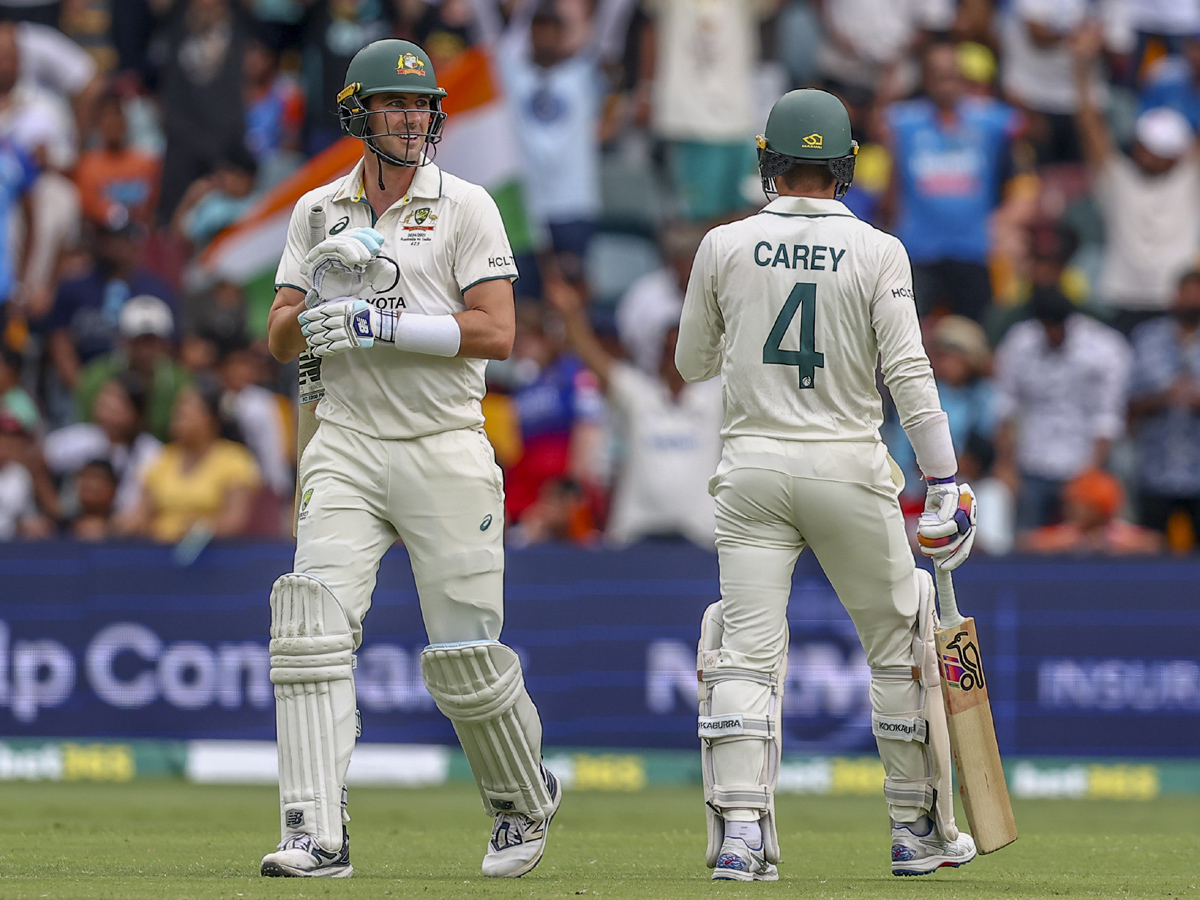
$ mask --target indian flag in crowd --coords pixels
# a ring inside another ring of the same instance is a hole
[[[470,48],[439,74],[439,84],[448,91],[442,106],[449,115],[442,141],[437,148],[436,163],[447,171],[485,187],[495,199],[501,211],[515,253],[531,251],[533,241],[521,194],[518,145],[498,79],[494,77],[489,56],[479,48]],[[303,194],[348,172],[362,155],[362,141],[345,137],[311,159],[295,173],[266,192],[236,223],[217,236],[199,257],[199,267],[206,280],[218,279],[241,284],[246,289],[251,331],[265,333],[267,312],[274,294],[273,277],[285,244],[287,227],[293,208]]]

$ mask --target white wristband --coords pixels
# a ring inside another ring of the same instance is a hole
[[[400,350],[443,357],[455,357],[461,347],[461,329],[453,315],[424,315],[404,312],[399,315],[395,331],[395,346]]]

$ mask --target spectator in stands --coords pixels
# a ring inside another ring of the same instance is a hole
[[[250,208],[256,198],[255,187],[257,175],[257,164],[254,157],[239,143],[227,151],[217,163],[212,173],[198,179],[187,190],[177,206],[172,225],[173,229],[191,244],[194,252],[198,253],[222,230],[232,224]]]
[[[595,543],[599,536],[594,524],[594,518],[587,494],[573,478],[557,477],[544,482],[539,489],[536,501],[527,508],[520,521],[510,529],[505,538],[507,546],[518,548],[550,542],[589,545]]]
[[[937,321],[928,338],[929,357],[934,372],[942,408],[946,412],[959,465],[959,477],[974,484],[990,469],[994,459],[995,413],[995,387],[990,377],[991,353],[984,330],[977,322],[960,316],[945,316]],[[907,491],[920,495],[915,499],[924,500],[924,483],[910,445],[904,435],[890,403],[884,431],[891,455],[904,472]]]
[[[48,309],[59,256],[63,248],[77,241],[80,222],[78,191],[65,173],[74,166],[79,148],[74,117],[66,101],[28,78],[21,78],[22,57],[16,24],[0,22],[0,137],[7,138],[36,161],[39,173],[31,189],[36,216],[26,223],[30,230],[23,271],[27,283],[25,304],[32,319],[44,315]]]
[[[0,540],[11,540],[17,537],[30,538],[48,537],[52,531],[51,521],[39,512],[34,479],[28,467],[28,459],[33,442],[32,436],[16,418],[0,410]]]
[[[294,77],[280,72],[278,54],[262,40],[251,40],[247,46],[243,67],[246,120],[245,145],[257,163],[259,189],[266,189],[283,179],[302,164],[302,135],[305,111],[305,100],[302,88]]]
[[[65,505],[72,508],[78,505],[78,475],[90,461],[103,460],[112,468],[118,483],[115,495],[115,509],[126,515],[137,506],[141,482],[146,470],[162,453],[162,443],[145,430],[145,414],[148,397],[144,380],[138,373],[126,372],[106,380],[96,393],[89,411],[89,421],[72,424],[50,432],[43,441],[42,452],[48,469],[64,486]]]
[[[429,55],[435,71],[440,72],[474,42],[472,33],[475,16],[471,0],[441,0],[435,4],[422,0],[397,0],[399,28],[395,36],[411,40],[426,50]]]
[[[49,66],[37,64],[34,71],[28,71],[28,47],[18,36],[27,27],[10,22],[0,22],[0,132],[8,136],[34,156],[42,167],[65,172],[74,166],[78,150],[78,134],[73,113],[65,96],[53,87],[45,85],[38,76],[44,73],[54,74],[53,61]],[[76,46],[74,51],[83,52]]]
[[[22,356],[0,340],[0,413],[6,413],[16,418],[25,429],[31,433],[39,433],[41,424],[41,416],[36,400],[21,384],[21,376],[24,362]]]
[[[1200,3],[1195,0],[1125,0],[1130,26],[1137,37],[1132,56],[1133,67],[1130,82],[1139,75],[1151,43],[1156,43],[1165,49],[1168,54],[1178,54],[1185,51],[1188,41],[1200,35]]]
[[[571,478],[586,490],[594,491],[599,481],[597,458],[600,452],[604,403],[594,376],[575,355],[565,351],[561,334],[548,323],[541,309],[531,304],[519,307],[513,355],[518,366],[526,362],[537,375],[514,391],[513,396],[520,425],[522,454],[506,473],[505,490],[506,515],[510,523],[519,522],[527,509],[535,502],[544,483],[557,478]]]
[[[654,537],[681,537],[707,549],[715,549],[715,506],[707,485],[721,458],[721,428],[724,414],[720,379],[687,385],[674,364],[677,327],[669,328],[661,340],[657,371],[654,376],[610,355],[597,339],[589,323],[582,295],[562,279],[547,280],[546,301],[564,317],[569,344],[596,376],[613,413],[624,451],[605,536],[611,544],[624,545]]]
[[[1088,18],[1095,12],[1094,0],[1014,0],[1001,14],[1002,86],[1007,97],[1022,108],[1029,122],[1028,137],[1036,152],[1038,164],[1078,161],[1081,157],[1080,145],[1070,117],[1079,111],[1079,80],[1083,80],[1096,105],[1107,102],[1108,90],[1096,57],[1091,58],[1084,69],[1073,76],[1071,41],[1081,31],[1096,31],[1103,45],[1099,24]]]
[[[1004,183],[1014,171],[1013,140],[1021,130],[1021,116],[1009,106],[990,98],[967,96],[955,46],[944,41],[929,45],[924,56],[924,97],[892,106],[886,113],[889,147],[893,159],[892,182],[887,203],[897,236],[904,242],[912,262],[916,302],[922,315],[938,308],[980,321],[991,303],[992,289],[987,265],[989,249],[989,218],[998,207]]]
[[[13,224],[19,224],[26,234],[35,221],[37,210],[32,200],[32,190],[37,178],[37,168],[32,158],[7,138],[0,137],[0,345],[5,343],[7,323],[15,311],[17,318],[25,318],[31,305],[35,313],[46,304],[35,296],[45,291],[42,287],[31,283],[28,277],[29,241],[21,241],[23,251],[18,259],[14,251]]]
[[[1074,231],[1060,224],[1055,225],[1042,223],[1026,230],[1023,236],[1022,256],[1009,284],[1006,301],[1001,303],[999,297],[986,321],[990,344],[996,344],[1012,324],[1029,317],[1028,302],[1031,292],[1040,287],[1057,287],[1078,307],[1088,306],[1090,298],[1090,287],[1086,276],[1079,268],[1069,264],[1079,248],[1079,239]]]
[[[103,91],[104,77],[118,70],[118,54],[114,45],[112,3],[108,0],[63,0],[58,26],[62,34],[87,53],[97,70],[98,93]],[[87,127],[81,127],[81,132],[87,133]]]
[[[1118,516],[1124,501],[1124,493],[1120,483],[1113,475],[1098,469],[1089,469],[1073,478],[1063,489],[1064,521],[1059,524],[1043,526],[1021,537],[1018,543],[1019,548],[1030,552],[1050,554],[1082,554],[1129,555],[1154,554],[1162,551],[1164,544],[1162,535],[1131,523]]]
[[[670,327],[677,326],[683,306],[684,294],[695,255],[705,231],[699,226],[676,224],[666,228],[660,235],[660,248],[664,266],[641,277],[628,288],[618,304],[615,317],[619,339],[635,365],[648,374],[656,374],[659,370],[664,337]]]
[[[144,228],[152,225],[154,211],[157,207],[160,172],[160,161],[139,149],[130,146],[127,139],[127,124],[121,97],[115,93],[107,93],[99,100],[96,126],[100,145],[83,153],[75,172],[84,216],[94,224],[104,225],[123,208],[131,221]]]
[[[118,489],[117,477],[112,465],[107,460],[97,459],[85,464],[77,476],[78,512],[68,525],[68,534],[78,540],[97,542],[106,540],[116,534],[115,521],[116,507],[114,503]]]
[[[1057,287],[1035,289],[1029,303],[1034,318],[1013,325],[997,350],[995,362],[997,440],[996,473],[1009,484],[1017,498],[1017,528],[1024,531],[1056,522],[1060,515],[1059,501],[1064,485],[1082,471],[1105,467],[1112,442],[1123,434],[1130,351],[1127,342],[1118,332],[1078,312]]]
[[[1136,119],[1134,143],[1128,156],[1117,149],[1088,83],[1088,75],[1101,47],[1103,37],[1098,28],[1081,29],[1073,41],[1079,102],[1077,120],[1084,154],[1095,181],[1094,190],[1104,221],[1107,248],[1099,287],[1102,301],[1114,310],[1116,327],[1127,335],[1138,323],[1167,311],[1178,276],[1193,266],[1200,247],[1200,162],[1192,129],[1180,113],[1165,107],[1145,111]]]
[[[839,85],[851,85],[860,90],[881,91],[885,98],[903,96],[912,90],[918,77],[911,63],[912,55],[931,34],[949,32],[954,24],[956,4],[951,0],[924,0],[920,3],[902,2],[891,0],[839,0],[819,3],[826,39],[818,45],[817,62],[823,77]]]
[[[193,339],[199,339],[211,345],[204,354],[213,356],[208,364],[196,365],[185,363],[188,368],[203,369],[214,369],[217,358],[225,349],[243,346],[247,340],[247,315],[245,294],[240,285],[229,281],[219,281],[188,294],[184,301],[183,322],[184,344],[194,343]]]
[[[125,533],[144,536],[166,543],[177,543],[191,532],[203,531],[219,538],[236,537],[244,534],[250,523],[255,495],[260,485],[261,477],[253,456],[245,446],[221,437],[222,426],[219,410],[219,385],[189,386],[179,393],[171,418],[171,439],[160,458],[146,471],[139,504],[133,514],[123,519],[121,527]]]
[[[24,21],[36,23],[51,28],[56,27],[60,14],[63,0],[0,0],[0,16],[3,16],[5,21]]]
[[[1138,503],[1140,523],[1163,533],[1171,516],[1180,509],[1189,517],[1194,535],[1200,535],[1200,271],[1192,270],[1180,280],[1170,315],[1144,322],[1132,333],[1133,355],[1129,413],[1138,451]]]
[[[147,294],[173,303],[172,293],[161,280],[145,271],[140,265],[140,243],[143,233],[129,218],[125,209],[117,206],[106,224],[94,228],[92,235],[93,266],[85,274],[60,282],[50,315],[38,326],[46,332],[49,359],[60,382],[69,390],[75,390],[84,366],[115,348],[122,309],[132,296]]]
[[[297,48],[302,37],[306,17],[310,9],[314,4],[314,0],[242,0],[243,6],[249,10],[253,16],[255,32],[266,46],[270,47],[273,52],[280,53]]]
[[[752,139],[762,120],[754,113],[757,107],[754,82],[760,59],[758,23],[776,10],[780,0],[650,0],[644,6],[655,17],[646,41],[639,93],[648,98],[654,135],[667,142],[669,170],[685,216],[694,221],[707,221],[729,215],[749,205],[742,192],[744,182],[756,172]]]
[[[501,64],[498,68],[512,115],[524,170],[524,197],[531,217],[541,231],[546,229],[554,252],[575,258],[559,264],[580,270],[602,210],[600,186],[600,132],[607,86],[603,67],[618,47],[612,36],[624,26],[632,0],[604,0],[598,6],[590,41],[577,51],[568,46],[565,22],[553,6],[524,2],[503,33],[499,32],[498,13],[493,4],[480,2],[480,19],[485,36]]]
[[[57,28],[26,21],[15,24],[14,33],[20,56],[20,78],[34,83],[43,89],[51,92],[72,106],[80,135],[87,133],[94,119],[97,102],[104,90],[104,78],[91,54]]]
[[[343,88],[345,75],[350,61],[357,51],[371,42],[388,37],[388,23],[379,17],[379,4],[372,0],[325,0],[313,6],[303,40],[302,51],[307,118],[305,143],[307,152],[314,155],[342,137],[334,99]]]
[[[189,185],[210,173],[229,148],[243,143],[245,132],[242,66],[247,35],[229,0],[187,0],[174,5],[161,45],[159,95],[166,141],[160,197],[159,215],[162,222],[169,222]]]
[[[227,348],[220,362],[220,377],[223,389],[222,408],[231,414],[246,445],[253,453],[266,486],[278,497],[291,497],[294,487],[285,431],[279,396],[261,385],[263,360],[247,343]]]
[[[186,371],[171,356],[171,341],[174,329],[172,311],[162,299],[148,295],[140,295],[129,300],[121,310],[119,318],[120,342],[114,351],[93,360],[81,374],[75,394],[79,419],[86,421],[101,387],[115,377],[130,373],[140,378],[146,392],[145,415],[145,429],[161,440],[166,439],[177,395],[188,380]]]
[[[1186,118],[1194,131],[1200,130],[1200,29],[1195,33],[1182,38],[1182,52],[1159,60],[1150,71],[1139,95],[1139,109],[1143,112],[1151,109],[1163,107],[1174,109]]]

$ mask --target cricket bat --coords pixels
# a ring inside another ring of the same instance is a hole
[[[935,636],[941,682],[953,759],[970,831],[980,853],[985,854],[1001,849],[1016,840],[1018,836],[998,747],[974,618],[962,618],[958,609],[951,574],[935,566],[940,621]]]
[[[299,517],[303,501],[301,494],[302,483],[299,474],[300,462],[305,449],[317,429],[316,406],[325,394],[321,378],[321,359],[306,349],[298,357],[298,400],[297,421],[296,486],[294,502],[293,537],[297,536]],[[308,217],[309,243],[310,249],[325,238],[326,217],[323,207],[317,206],[309,210]]]

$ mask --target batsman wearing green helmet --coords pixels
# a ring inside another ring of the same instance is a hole
[[[482,870],[488,876],[519,877],[538,865],[561,794],[556,778],[541,765],[541,725],[515,652],[502,643],[504,483],[482,428],[485,361],[508,357],[515,337],[514,258],[497,206],[484,189],[443,171],[432,161],[446,118],[432,63],[420,46],[386,39],[366,46],[351,61],[337,104],[344,132],[362,141],[363,157],[349,174],[304,195],[292,214],[269,319],[269,345],[281,363],[301,356],[302,402],[316,403],[316,425],[298,460],[295,566],[271,588],[271,680],[275,687],[282,841],[260,864],[267,876],[349,877],[345,777],[360,728],[353,669],[381,558],[400,537],[408,550],[429,644],[420,655],[421,675],[437,706],[453,722],[493,825]]]
[[[709,487],[715,497],[721,600],[708,608],[702,620],[697,666],[701,676],[699,730],[709,839],[707,860],[715,880],[776,880],[779,854],[773,795],[780,765],[788,647],[787,610],[795,562],[810,546],[855,625],[870,668],[871,725],[886,773],[884,792],[892,823],[892,872],[915,876],[972,860],[974,841],[954,825],[949,741],[934,649],[934,588],[929,572],[915,566],[898,500],[903,479],[879,437],[883,406],[875,381],[878,360],[928,485],[926,509],[918,525],[922,550],[947,571],[967,559],[974,538],[975,503],[969,486],[956,483],[957,461],[918,324],[908,257],[900,241],[857,219],[840,200],[853,180],[856,145],[846,109],[835,96],[815,89],[789,92],[775,104],[758,142],[760,173],[770,202],[758,215],[710,230],[699,248],[687,288],[676,353],[678,370],[688,382],[722,376],[725,403],[722,459]]]

